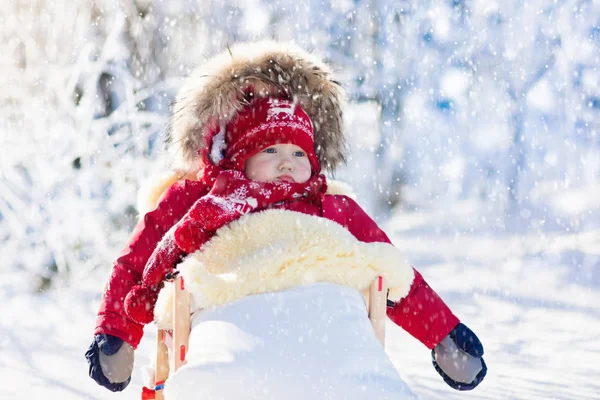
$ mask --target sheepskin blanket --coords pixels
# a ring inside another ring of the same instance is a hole
[[[298,286],[318,282],[327,282],[361,290],[365,295],[372,281],[378,276],[383,276],[389,287],[389,298],[396,301],[407,295],[415,275],[399,250],[387,243],[364,243],[359,241],[348,231],[337,223],[323,218],[285,210],[267,210],[262,212],[247,215],[219,230],[210,242],[201,250],[189,256],[180,264],[179,269],[191,296],[192,312],[209,307],[229,303],[249,295],[279,291]],[[170,327],[172,304],[172,291],[168,283],[160,294],[154,311],[156,322],[162,327]]]

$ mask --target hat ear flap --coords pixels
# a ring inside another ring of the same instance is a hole
[[[225,152],[227,147],[226,138],[226,128],[225,123],[221,123],[218,132],[212,136],[211,140],[206,143],[209,143],[208,149],[210,149],[208,152],[208,156],[210,160],[213,164],[218,165],[225,156]]]
[[[223,159],[216,164],[211,161],[208,147],[201,150],[202,154],[202,158],[204,161],[202,169],[198,175],[198,179],[207,187],[206,194],[210,191],[220,173],[229,168],[224,168],[222,164],[225,159]]]

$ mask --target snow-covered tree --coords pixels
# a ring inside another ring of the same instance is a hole
[[[8,1],[0,5],[1,116],[0,121],[0,236],[6,267],[40,275],[43,287],[55,270],[66,278],[98,270],[104,273],[127,238],[137,216],[135,195],[144,179],[166,168],[160,144],[171,101],[182,79],[196,65],[234,41],[267,38],[293,40],[325,57],[349,92],[348,130],[353,142],[351,165],[340,177],[351,177],[363,198],[377,198],[367,209],[382,216],[396,202],[408,208],[444,207],[464,199],[480,199],[497,213],[515,216],[525,226],[554,226],[576,229],[595,222],[587,218],[593,205],[583,188],[597,184],[600,173],[600,50],[600,4],[594,0],[472,1],[363,0],[332,2],[317,0],[191,1],[101,0]]]

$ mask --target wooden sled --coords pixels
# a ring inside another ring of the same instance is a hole
[[[154,382],[154,388],[142,387],[142,400],[164,400],[163,390],[164,384],[169,375],[170,371],[176,371],[185,364],[191,326],[190,303],[189,293],[185,289],[184,277],[176,276],[173,287],[174,292],[173,303],[173,330],[158,329],[156,345],[156,362]],[[385,328],[387,301],[387,288],[383,279],[380,275],[374,280],[369,289],[368,316],[373,326],[376,337],[385,347]],[[171,352],[171,358],[169,361],[169,352]]]

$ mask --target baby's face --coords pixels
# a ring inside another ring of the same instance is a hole
[[[251,157],[246,161],[245,168],[245,174],[249,179],[259,181],[284,181],[302,183],[307,182],[311,175],[311,165],[306,153],[299,146],[292,144],[277,144],[268,147]]]

